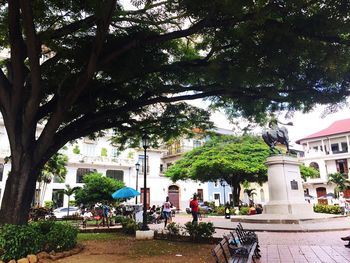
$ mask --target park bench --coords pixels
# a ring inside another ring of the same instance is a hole
[[[254,252],[256,247],[256,243],[250,245],[250,247],[237,247],[233,246],[229,243],[229,239],[224,237],[220,242],[213,250],[212,248],[212,254],[215,259],[216,263],[248,263],[255,262],[254,256]]]

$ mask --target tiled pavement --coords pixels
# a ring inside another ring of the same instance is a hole
[[[340,237],[350,235],[350,227],[348,230],[336,231],[314,232],[299,232],[295,233],[291,232],[257,232],[261,249],[262,257],[259,262],[262,263],[287,263],[291,262],[304,263],[341,263],[346,262],[350,263],[350,248],[344,247],[345,242],[340,239]],[[230,225],[235,226],[235,224],[226,220],[221,217],[210,217],[202,220],[206,222],[212,221],[216,226]],[[172,219],[176,222],[182,224],[191,220],[191,217],[187,215],[177,215]],[[215,236],[219,237],[231,230],[217,229]],[[163,224],[149,226],[153,229],[164,228]],[[343,224],[340,219],[340,224]]]

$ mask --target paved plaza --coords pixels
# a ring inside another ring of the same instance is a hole
[[[328,231],[296,232],[277,232],[257,231],[261,248],[262,256],[260,263],[294,262],[303,263],[319,263],[323,262],[328,263],[335,263],[350,262],[350,248],[344,247],[345,242],[339,238],[343,236],[350,235],[350,229],[344,220],[350,223],[350,217],[338,221],[338,228],[344,230]],[[213,222],[216,227],[220,227],[215,234],[216,237],[221,237],[230,231],[229,228],[234,228],[237,224],[221,217],[210,217],[201,219],[204,222]],[[191,220],[191,215],[176,215],[172,221],[182,224]],[[148,225],[153,229],[163,229],[165,224],[152,224]],[[336,221],[332,221],[331,223],[332,227],[337,225]],[[272,229],[274,226],[269,225]]]

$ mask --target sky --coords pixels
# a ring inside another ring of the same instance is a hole
[[[304,115],[302,112],[295,112],[294,116],[289,119],[284,119],[281,115],[278,119],[283,122],[293,122],[293,126],[287,126],[290,142],[291,148],[302,150],[301,146],[295,143],[296,140],[301,139],[309,135],[319,131],[326,128],[330,125],[335,121],[350,118],[350,108],[345,108],[334,113],[322,117],[322,113],[326,107],[324,106],[316,106],[314,110]],[[227,119],[224,114],[220,112],[217,112],[211,115],[211,121],[213,121],[216,127],[228,129],[232,130],[233,126]],[[196,100],[194,101],[188,101],[189,103],[198,107],[205,108],[207,104],[200,100]],[[253,131],[256,133],[260,133],[260,129]]]

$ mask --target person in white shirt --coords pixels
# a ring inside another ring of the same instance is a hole
[[[162,209],[162,213],[165,220],[165,224],[164,227],[166,227],[167,223],[172,221],[171,218],[171,203],[169,201],[169,197],[166,197],[166,201],[163,204]]]

